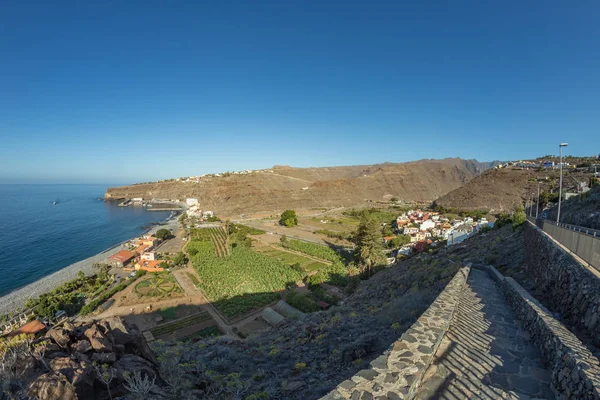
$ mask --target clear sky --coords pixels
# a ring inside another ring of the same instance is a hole
[[[558,153],[558,142],[569,141],[568,155],[600,154],[600,4],[599,0],[565,1],[334,1],[86,1],[0,1],[0,182],[104,182],[125,183],[232,170],[266,168],[278,163],[296,166],[342,165],[450,157],[510,160]]]

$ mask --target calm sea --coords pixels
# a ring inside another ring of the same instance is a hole
[[[169,212],[150,212],[138,207],[117,207],[117,202],[106,202],[99,200],[109,185],[0,185],[0,296],[28,284],[78,261],[89,257],[143,232],[143,227],[155,222],[163,220],[169,216]]]

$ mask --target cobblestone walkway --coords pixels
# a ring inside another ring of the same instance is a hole
[[[534,398],[555,399],[550,389],[550,374],[544,366],[539,350],[529,342],[529,335],[523,329],[505,300],[503,295],[486,272],[472,269],[450,328],[443,340],[417,394],[416,399],[449,399],[453,400],[472,399],[527,399]]]

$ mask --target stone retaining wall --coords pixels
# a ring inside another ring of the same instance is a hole
[[[539,293],[545,293],[544,300],[551,308],[559,312],[563,320],[569,325],[586,332],[596,346],[600,347],[600,279],[578,261],[569,253],[554,242],[548,235],[532,224],[526,222],[524,231],[526,256],[526,267],[529,275],[539,289]]]
[[[569,331],[564,325],[552,316],[551,312],[542,305],[515,281],[509,277],[505,277],[494,268],[490,266],[482,267],[476,267],[486,270],[492,278],[504,292],[507,301],[517,316],[531,335],[532,341],[541,351],[552,373],[552,384],[555,391],[562,397],[566,399],[600,399],[600,363],[574,334]]]
[[[434,355],[451,322],[463,288],[467,280],[470,270],[470,265],[461,269],[454,277],[431,305],[408,330],[379,357],[371,362],[371,368],[362,370],[348,380],[341,383],[331,392],[322,398],[326,400],[343,399],[371,399],[375,398],[390,399],[411,399],[416,392],[421,382],[423,375],[433,360]]]

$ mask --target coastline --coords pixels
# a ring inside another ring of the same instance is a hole
[[[106,261],[106,258],[117,251],[124,248],[124,244],[133,238],[130,238],[97,254],[67,266],[49,275],[0,297],[0,315],[6,314],[23,307],[27,299],[38,297],[40,294],[48,292],[60,285],[68,281],[76,278],[79,271],[87,275],[91,275],[95,272],[93,268],[93,264]],[[164,228],[176,230],[178,226],[177,214],[173,214],[166,219],[161,221],[162,225],[156,225],[142,232],[141,235],[148,233],[155,233],[158,229]]]

